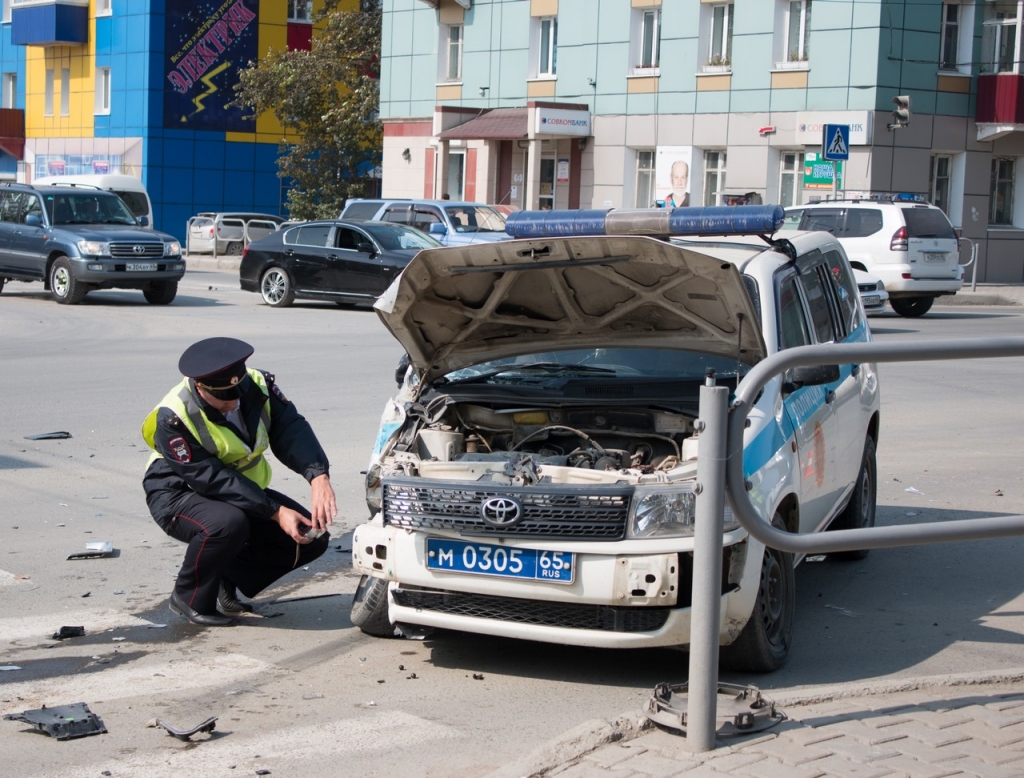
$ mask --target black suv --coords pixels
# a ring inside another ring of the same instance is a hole
[[[145,216],[139,221],[118,196],[105,190],[57,185],[41,186],[0,184],[0,291],[8,280],[42,281],[56,303],[78,304],[90,290],[116,288],[140,289],[150,304],[169,304],[176,295],[178,282],[186,271],[179,242],[171,235],[148,229]]]

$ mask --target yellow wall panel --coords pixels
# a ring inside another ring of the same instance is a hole
[[[776,71],[771,73],[771,88],[776,89],[807,88],[808,80],[808,71]]]
[[[697,91],[728,91],[731,87],[731,75],[727,74],[717,74],[719,75],[701,76],[697,78]]]

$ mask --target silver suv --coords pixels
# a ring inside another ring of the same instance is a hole
[[[922,316],[930,309],[936,297],[955,294],[963,286],[963,269],[959,262],[959,240],[953,227],[942,210],[921,200],[910,197],[895,200],[854,199],[807,204],[786,209],[786,228],[828,232],[837,238],[844,249],[852,266],[872,273],[882,280],[894,311],[904,317]]]

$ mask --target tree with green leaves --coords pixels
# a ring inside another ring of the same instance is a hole
[[[373,174],[381,164],[382,126],[379,117],[379,60],[382,12],[379,0],[361,0],[358,10],[342,10],[339,0],[327,0],[315,16],[311,51],[275,51],[240,72],[234,103],[252,109],[254,117],[271,112],[286,130],[301,136],[299,140],[281,139],[278,175],[292,183],[288,196],[289,214],[296,219],[336,218],[348,197],[375,195]]]

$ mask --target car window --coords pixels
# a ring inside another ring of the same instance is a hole
[[[856,304],[857,286],[851,270],[839,252],[834,250],[825,253],[825,260],[831,272],[839,302],[842,320],[845,327],[845,335],[856,329],[861,323],[860,313]]]
[[[411,226],[424,232],[429,234],[429,228],[432,223],[441,223],[442,219],[439,211],[435,209],[423,208],[416,208],[413,215]]]
[[[305,225],[291,231],[294,236],[293,242],[302,245],[321,247],[327,247],[329,245],[329,240],[331,229],[331,225],[321,224]]]
[[[22,193],[7,191],[0,193],[0,221],[14,223],[18,221]]]
[[[135,191],[116,191],[115,193],[120,197],[129,208],[135,216],[139,216],[148,215],[149,211],[148,203],[145,195]]]
[[[244,223],[242,219],[236,218],[225,218],[220,220],[220,225],[222,226],[240,229],[244,228]]]
[[[381,207],[381,203],[379,202],[357,202],[349,203],[344,210],[344,218],[351,219],[369,220],[373,219]]]
[[[454,227],[457,232],[503,232],[505,228],[505,220],[503,216],[489,207],[481,206],[460,206],[449,206],[445,209]]]
[[[802,218],[805,212],[804,209],[790,209],[785,211],[785,215],[783,229],[798,229]]]
[[[415,250],[438,247],[442,245],[432,237],[414,229],[400,225],[391,224],[387,225],[372,222],[366,224],[365,228],[385,250]]]
[[[199,217],[192,220],[192,227],[197,228],[211,225],[213,223],[212,219],[205,217]]]
[[[779,295],[779,331],[780,347],[784,349],[804,345],[809,345],[811,341],[804,311],[797,288],[795,274],[790,274],[781,281]]]
[[[836,237],[850,238],[865,237],[880,232],[884,224],[881,209],[857,208],[850,208],[846,214],[846,219],[842,234]]]
[[[33,194],[28,194],[23,199],[23,211],[19,218],[20,222],[24,223],[27,216],[31,214],[42,218],[42,205],[39,197]]]
[[[943,212],[936,208],[926,208],[910,207],[901,209],[906,225],[908,238],[928,238],[955,239],[956,235],[951,224]]]
[[[409,223],[411,212],[411,208],[407,205],[389,207],[381,217],[382,221],[405,224]]]
[[[831,308],[829,271],[825,267],[823,262],[815,262],[809,266],[801,268],[798,278],[798,282],[804,292],[810,315],[810,324],[817,343],[829,343],[837,340]]]
[[[357,231],[350,228],[338,226],[336,230],[335,244],[338,248],[356,251],[359,243],[367,242],[366,237]]]
[[[841,228],[843,209],[808,209],[804,214],[799,229],[810,231],[826,231],[836,236]]]

